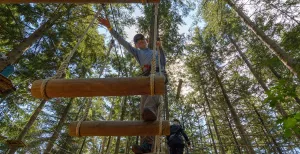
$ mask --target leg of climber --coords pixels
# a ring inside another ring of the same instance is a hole
[[[140,108],[141,116],[142,120],[147,121],[155,121],[157,118],[157,113],[159,104],[159,96],[156,96],[144,95],[141,97],[141,101]],[[132,151],[136,154],[141,154],[151,152],[153,151],[154,140],[154,136],[141,136],[141,145],[135,145],[132,147]]]
[[[141,103],[141,107],[142,119],[145,121],[155,121],[157,119],[157,115],[158,107],[160,103],[159,102],[159,96],[155,96],[146,95],[142,96]]]
[[[152,151],[153,146],[152,146],[154,142],[154,137],[152,136],[141,136],[141,145],[135,145],[132,147],[132,151],[136,154],[139,154],[148,153]]]

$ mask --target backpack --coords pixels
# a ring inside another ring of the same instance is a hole
[[[168,145],[171,146],[180,144],[184,144],[183,138],[180,131],[181,127],[178,125],[172,125],[170,129],[170,136],[168,141]]]

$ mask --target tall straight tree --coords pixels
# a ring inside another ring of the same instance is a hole
[[[216,80],[220,87],[226,103],[228,107],[232,117],[238,130],[239,134],[240,135],[248,153],[255,154],[255,152],[253,148],[250,140],[247,135],[245,130],[239,119],[237,114],[233,106],[225,89],[218,72],[215,67],[215,65],[211,58],[210,51],[212,50],[209,48],[207,48],[206,55],[207,53],[207,57],[211,65],[211,68],[214,73]]]
[[[31,127],[34,123],[37,118],[37,117],[40,113],[46,102],[46,100],[42,100],[41,102],[30,118],[30,119],[21,132],[17,139],[18,140],[23,140],[25,136],[28,132]],[[67,66],[70,61],[72,54],[68,56],[69,59],[66,59],[63,63],[64,65],[56,72],[61,72],[56,74],[56,78],[60,78],[64,77],[63,73],[65,70]],[[8,152],[10,154],[15,153],[18,149],[18,147],[11,147]],[[80,27],[84,30],[88,29],[86,28],[84,28]],[[86,25],[80,25],[84,27]],[[82,38],[84,38],[84,35],[82,35]],[[74,41],[78,43],[76,40]],[[56,13],[60,14],[59,12]],[[90,28],[91,26],[87,27]],[[94,29],[96,29],[95,26]],[[85,42],[86,43],[90,41]],[[72,6],[74,5],[69,5]],[[91,56],[93,55],[88,55]],[[89,15],[88,17],[90,17]],[[91,23],[91,21],[89,22]],[[89,24],[91,25],[93,24]]]
[[[120,121],[123,121],[125,117],[126,108],[127,98],[128,97],[124,96],[122,101],[121,110]],[[120,143],[120,141],[121,137],[119,136],[118,135],[117,139],[114,153],[117,154],[119,153]]]
[[[225,102],[229,110],[234,122],[242,141],[242,144],[245,145],[246,151],[249,153],[254,154],[255,152],[248,136],[246,133],[245,129],[241,123],[241,122],[233,105],[228,95],[221,78],[217,69],[216,70],[216,65],[218,65],[214,63],[218,60],[213,59],[212,54],[212,53],[216,53],[211,45],[212,43],[215,39],[209,35],[208,35],[204,37],[201,32],[199,28],[196,28],[194,32],[196,32],[193,34],[195,34],[192,39],[193,43],[188,47],[191,48],[191,51],[195,51],[196,53],[201,55],[201,62],[205,64],[209,73],[211,74],[210,76],[215,79],[216,82],[221,91],[222,94]],[[197,64],[196,67],[202,67],[204,64],[202,65]],[[196,69],[197,73],[201,73],[199,69],[197,71]],[[217,64],[220,65],[220,63]]]
[[[228,36],[228,37],[230,41],[234,46],[236,49],[236,50],[242,58],[253,75],[264,90],[266,92],[270,91],[269,90],[269,89],[262,79],[260,78],[258,74],[254,69],[252,66],[252,65],[249,60],[248,60],[246,56],[241,50],[234,39],[230,36]],[[288,115],[284,109],[283,108],[281,104],[277,103],[276,106],[276,108],[283,117],[287,117]]]
[[[71,98],[69,102],[63,111],[62,115],[59,121],[59,122],[54,130],[54,131],[51,137],[50,138],[45,150],[44,153],[47,154],[51,153],[51,149],[53,148],[54,143],[58,137],[59,136],[59,132],[60,132],[67,118],[67,114],[68,114],[74,99],[75,98]]]
[[[266,92],[270,91],[269,90],[269,89],[263,81],[259,76],[257,72],[255,71],[250,62],[245,55],[240,49],[235,40],[229,36],[228,37],[230,40],[232,44],[233,44],[237,51],[244,61],[249,69],[252,73],[261,86],[264,90]],[[289,117],[288,116],[288,113],[284,110],[281,104],[277,103],[276,102],[275,106],[279,113],[285,118]],[[295,134],[298,139],[300,139],[300,133],[299,135],[296,131]]]
[[[55,23],[56,21],[67,13],[67,12],[60,10],[62,9],[64,5],[62,6],[58,5],[57,10],[51,15],[49,19],[45,22],[28,37],[26,38],[21,42],[13,47],[13,49],[7,54],[8,58],[8,60],[2,59],[0,59],[0,70],[2,70],[9,65],[15,64],[26,50],[31,47],[33,43],[35,43],[38,39],[42,37],[46,31],[50,29]],[[68,7],[67,5],[67,11],[70,11],[71,7],[73,7],[73,5],[69,5]]]
[[[234,132],[233,127],[229,118],[225,109],[223,109],[226,121],[227,121],[231,134],[234,140],[235,145],[237,149],[240,154],[242,153],[242,151],[240,147],[241,146],[237,139],[236,134]]]
[[[265,132],[268,138],[269,137],[270,137],[274,145],[274,146],[271,147],[275,150],[274,151],[278,150],[276,151],[280,154],[282,154],[283,153],[279,145],[276,140],[272,135],[270,131],[266,126],[265,122],[262,117],[258,110],[257,109],[253,104],[251,104],[254,110],[257,115],[260,122],[263,128],[263,129]]]
[[[262,30],[257,27],[245,13],[230,0],[224,0],[231,8],[235,10],[238,15],[244,22],[248,27],[248,28],[252,30],[263,43],[275,54],[290,71],[300,79],[300,67],[296,60],[294,59],[282,48],[273,40],[265,34]]]
[[[22,130],[18,137],[17,136],[17,140],[18,140],[22,141],[29,130],[34,123],[38,116],[42,110],[42,109],[47,101],[46,100],[42,100],[39,105],[34,112],[25,126]],[[14,154],[18,149],[18,147],[11,147],[7,153],[8,154]]]
[[[204,114],[206,118],[206,123],[208,127],[210,136],[211,136],[212,144],[213,144],[213,148],[216,154],[217,153],[218,153],[215,141],[214,136],[212,132],[211,126],[210,125],[210,121],[208,117],[205,105],[203,103],[202,107],[203,107]],[[199,105],[201,108],[200,104]]]
[[[73,144],[68,144],[73,142],[73,138],[67,134],[64,140],[65,141],[62,145],[62,147],[58,152],[59,154],[63,154],[65,153],[65,149],[66,150],[72,149]],[[84,110],[84,105],[81,105],[79,108],[77,113],[76,114],[75,119],[74,117],[73,121],[78,121],[79,119],[80,114],[84,111],[83,108]]]
[[[219,147],[222,154],[225,154],[226,153],[222,142],[221,137],[220,137],[218,128],[216,124],[214,115],[211,108],[209,100],[207,94],[206,88],[203,82],[201,82],[201,88],[203,91],[203,93],[205,100],[207,106],[209,111],[212,118],[212,120],[214,127],[215,131],[219,144],[220,147]]]

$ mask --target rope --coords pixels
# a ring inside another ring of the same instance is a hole
[[[50,79],[45,79],[47,80],[43,80],[43,81],[40,88],[41,90],[40,89],[42,97],[46,100],[50,99],[47,95],[46,90],[46,86],[48,82]]]
[[[79,130],[80,132],[80,128],[81,124],[84,120],[84,118],[83,118],[77,123],[76,128],[76,136],[79,137],[81,136]]]
[[[161,59],[160,50],[161,49],[157,48],[158,52],[158,56],[159,62],[158,60],[159,66],[159,75],[161,76],[162,75],[161,70],[161,61],[160,57]]]
[[[101,77],[105,68],[107,64],[108,60],[107,59],[109,58],[105,59],[103,66],[100,68],[99,75],[99,79]],[[114,41],[112,38],[109,45],[109,47],[108,51],[105,57],[109,57],[111,50],[114,46],[115,44],[114,45]]]
[[[157,34],[157,24],[158,8],[158,4],[155,4],[155,18],[154,29],[154,33],[153,50],[151,65],[151,69],[150,82],[150,90],[151,96],[154,96],[154,87],[155,89],[154,85],[155,81],[153,80],[155,80],[156,66],[156,50]]]
[[[67,57],[63,62],[59,68],[56,74],[52,77],[48,79],[47,79],[45,83],[43,82],[41,86],[44,86],[42,87],[41,87],[43,99],[48,100],[46,99],[50,99],[47,95],[46,90],[46,86],[48,81],[52,79],[57,79],[62,78],[62,77],[65,72],[65,70],[68,66],[68,62],[69,64],[70,60],[73,56],[82,41],[90,28],[92,27],[94,22],[99,15],[101,11],[101,9],[100,8],[96,14],[95,14],[93,19],[92,20],[89,25],[79,39],[77,43],[73,49]]]
[[[90,108],[92,103],[92,99],[87,100],[89,101],[86,107],[85,113],[84,114],[81,120],[77,123],[76,128],[76,136],[79,137],[80,137],[80,127],[82,122],[86,119]]]
[[[151,67],[150,84],[151,96],[155,95],[154,94],[154,86],[156,70],[156,51],[157,45],[156,47],[157,39],[157,31],[158,33],[157,26],[158,9],[158,5],[160,4],[155,4],[155,17],[154,34],[153,51],[153,55],[151,63]],[[159,123],[159,134],[155,136],[154,151],[156,151],[157,154],[159,154],[160,150],[160,146],[161,140],[160,142],[160,137],[162,134],[162,118],[161,113],[162,109],[162,105],[159,105],[158,111]],[[161,71],[160,56],[160,52],[158,48],[158,55],[159,71],[159,75],[161,75]]]
[[[161,139],[160,137],[162,136],[162,126],[163,128],[162,121],[162,116],[163,106],[161,105],[160,104],[158,109],[159,125],[159,134],[155,136],[155,144],[154,148],[155,146],[154,152],[155,150],[157,154],[158,154],[160,153]]]

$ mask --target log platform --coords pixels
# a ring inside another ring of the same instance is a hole
[[[7,94],[8,93],[16,90],[11,81],[12,80],[10,80],[4,76],[0,74],[0,94],[3,95]]]
[[[46,81],[42,80],[38,80],[33,82],[31,89],[32,96],[36,98],[43,98],[43,93],[45,93],[47,97],[51,98],[64,97],[82,97],[105,96],[117,96],[140,95],[151,95],[150,88],[150,77],[134,77],[132,78],[104,78],[98,79],[100,78],[86,79],[54,79],[47,82],[46,86],[42,88],[42,83]],[[156,76],[155,79],[154,90],[155,95],[163,95],[165,91],[164,84],[164,76]]]
[[[15,147],[26,147],[26,145],[23,141],[19,140],[7,140],[6,142],[7,144],[10,148]]]
[[[69,124],[69,135],[71,136],[150,136],[159,135],[159,121],[150,122],[138,121],[83,121],[80,126],[78,130],[79,133],[76,135],[76,130],[78,122],[73,122]],[[162,135],[169,135],[170,133],[170,125],[169,121],[162,121]]]

